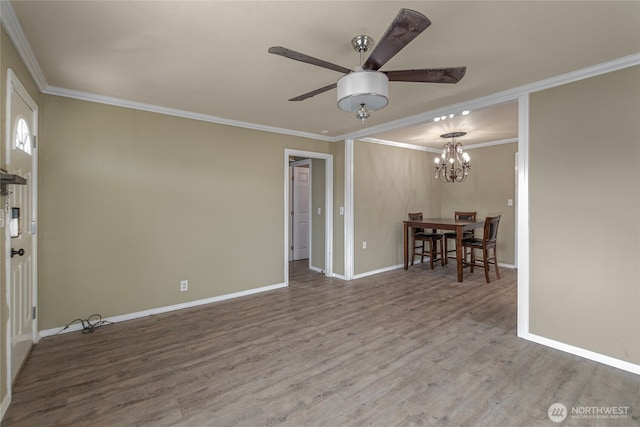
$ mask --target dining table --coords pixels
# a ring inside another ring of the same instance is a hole
[[[430,218],[420,220],[407,220],[403,221],[404,249],[404,269],[407,270],[409,263],[409,254],[410,228],[415,228],[432,229],[434,233],[438,230],[455,231],[456,235],[456,252],[457,278],[458,282],[463,282],[463,250],[462,246],[463,232],[484,227],[484,221],[478,221],[460,220],[452,218]]]

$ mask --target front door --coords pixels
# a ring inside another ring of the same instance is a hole
[[[7,122],[9,128],[5,167],[9,173],[18,175],[26,179],[26,185],[8,185],[7,189],[11,192],[5,201],[6,238],[8,284],[7,301],[9,312],[9,323],[11,380],[14,381],[36,338],[36,325],[35,321],[36,309],[35,277],[36,273],[36,193],[37,184],[36,171],[36,139],[37,108],[33,100],[11,72],[8,79],[8,88],[7,95],[10,99],[7,114]]]

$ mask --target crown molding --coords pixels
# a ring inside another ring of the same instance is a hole
[[[202,121],[267,132],[283,134],[300,137],[331,142],[335,142],[334,138],[323,135],[263,125],[192,112],[184,110],[176,109],[133,101],[119,98],[93,94],[81,91],[52,86],[48,86],[42,92],[46,94],[53,95],[126,108],[173,116]]]
[[[434,153],[438,154],[442,152],[442,149],[439,149],[417,145],[374,138],[361,138],[360,141],[391,146],[398,148],[403,148]],[[464,146],[466,150],[506,144],[518,142],[518,138],[509,138],[507,139],[492,141],[470,145],[466,145]]]
[[[507,139],[491,141],[487,142],[470,145],[464,145],[465,149],[468,150],[485,147],[501,145],[505,144],[516,143],[518,142],[518,138],[507,138]]]
[[[18,55],[24,63],[27,69],[34,81],[40,91],[42,91],[47,87],[47,83],[45,77],[20,25],[16,15],[8,0],[0,0],[0,21],[17,51]]]
[[[619,70],[633,66],[640,65],[640,52],[607,62],[588,67],[539,81],[521,86],[469,101],[463,102],[385,123],[338,136],[335,140],[350,139],[363,139],[372,134],[386,132],[431,121],[437,117],[466,110],[474,110],[516,100],[522,95],[540,91],[603,74]]]
[[[394,141],[375,138],[366,137],[358,139],[361,141],[400,148],[412,149],[412,150],[432,152],[433,153],[438,153],[442,151],[437,149],[436,149],[418,145],[405,143]]]

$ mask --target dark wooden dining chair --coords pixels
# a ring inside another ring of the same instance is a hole
[[[445,264],[444,257],[443,234],[426,232],[423,228],[416,227],[412,227],[413,231],[412,240],[412,248],[411,265],[413,265],[416,254],[421,256],[421,263],[424,262],[424,257],[428,255],[429,259],[430,269],[434,269],[434,261],[440,260],[443,267]],[[422,212],[408,213],[409,220],[414,221],[422,220],[423,218]],[[437,257],[437,243],[440,242],[440,258]],[[425,246],[426,244],[428,247],[428,251]]]
[[[452,238],[455,243],[456,237],[456,232],[445,232],[444,235],[444,250],[445,264],[448,264],[448,259],[451,258],[455,259],[456,248],[450,249],[448,245],[448,240]],[[463,220],[476,221],[477,212],[471,212],[455,211],[455,220]],[[470,238],[474,237],[474,230],[463,231],[463,238]],[[453,252],[455,256],[450,256],[448,255]]]
[[[500,279],[496,250],[497,240],[497,235],[498,227],[501,215],[490,217],[486,217],[483,232],[483,238],[470,237],[463,240],[464,259],[463,264],[464,267],[469,266],[472,273],[475,267],[482,267],[485,272],[486,283],[490,283],[489,270],[491,264],[495,265],[497,279]],[[476,250],[482,250],[482,259],[476,259],[475,254]],[[490,255],[490,249],[493,249],[493,256]],[[470,261],[467,261],[468,254],[470,257]],[[471,253],[466,253],[468,248]]]

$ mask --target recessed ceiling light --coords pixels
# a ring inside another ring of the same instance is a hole
[[[461,114],[463,115],[467,115],[471,112],[468,110],[463,111]]]
[[[327,130],[321,130],[320,133],[324,135],[324,134],[328,134],[329,131]]]

